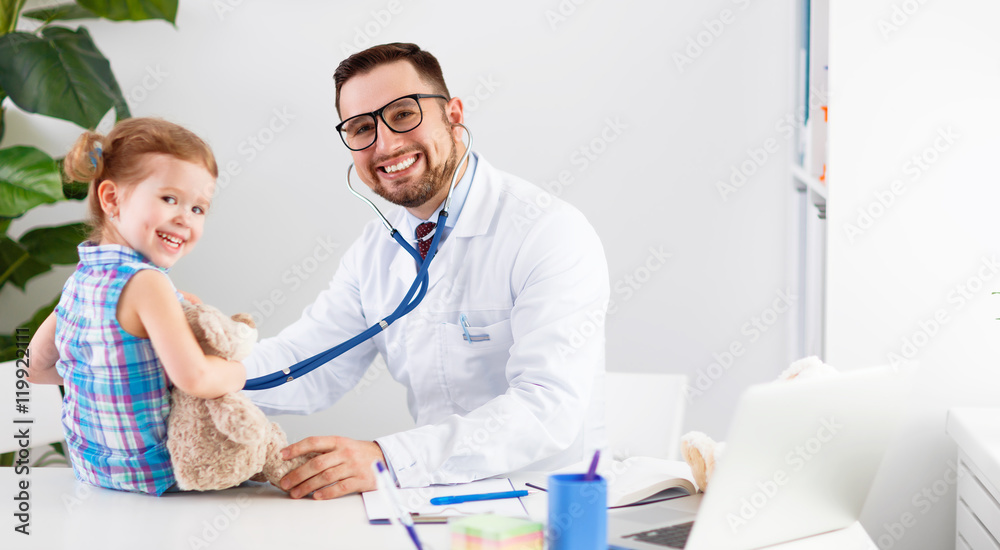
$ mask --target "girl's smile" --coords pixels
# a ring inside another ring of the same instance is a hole
[[[161,154],[148,154],[143,159],[145,177],[137,183],[123,188],[110,181],[102,182],[102,202],[106,204],[109,216],[108,225],[102,244],[120,244],[134,249],[159,267],[168,268],[192,250],[203,232],[204,222],[215,186],[214,178],[203,166]]]

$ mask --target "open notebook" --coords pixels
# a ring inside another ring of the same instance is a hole
[[[515,490],[509,478],[501,479],[490,479],[455,485],[438,485],[427,487],[402,489],[398,491],[402,506],[411,513],[415,523],[446,523],[449,517],[492,513],[499,515],[518,517],[529,517],[519,497],[513,498],[467,502],[459,504],[434,506],[429,503],[430,499],[435,497],[510,491]],[[370,524],[388,524],[391,510],[382,492],[377,490],[361,493]]]
[[[690,467],[685,462],[637,456],[621,461],[615,461],[608,465],[602,474],[608,481],[608,507],[613,508],[655,502],[695,494],[696,488]]]
[[[620,461],[601,461],[597,472],[607,480],[608,508],[617,508],[652,503],[695,494],[696,487],[691,469],[685,462],[648,457],[636,456]],[[587,464],[580,463],[558,471],[557,473],[573,473],[585,471]]]

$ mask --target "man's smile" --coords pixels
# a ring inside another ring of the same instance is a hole
[[[395,173],[404,170],[414,164],[417,159],[417,154],[414,154],[397,163],[391,164],[387,164],[379,166],[379,169],[386,173]]]
[[[400,155],[396,155],[381,162],[374,163],[374,174],[380,179],[386,182],[391,181],[399,181],[397,182],[409,181],[410,177],[418,175],[425,165],[425,155],[420,150],[414,151],[409,152]]]

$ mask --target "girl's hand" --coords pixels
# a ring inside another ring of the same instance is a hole
[[[196,305],[203,303],[201,299],[197,296],[193,294],[186,292],[182,290],[178,290],[178,291],[186,301]]]
[[[39,327],[30,341],[25,360],[28,366],[28,382],[36,384],[53,384],[62,385],[63,381],[55,366],[58,359],[58,352],[55,345],[56,314],[54,310]]]
[[[213,356],[206,356],[197,342],[193,332],[188,324],[174,290],[167,277],[158,271],[147,269],[133,275],[123,290],[118,304],[117,319],[125,331],[137,337],[150,339],[168,377],[174,385],[191,396],[212,399],[240,390],[246,381],[246,372],[242,364]]]

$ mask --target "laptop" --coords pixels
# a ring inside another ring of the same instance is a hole
[[[881,460],[900,419],[903,402],[909,388],[909,376],[890,367],[879,367],[812,379],[751,386],[741,395],[730,430],[726,451],[717,466],[707,493],[642,506],[609,511],[609,548],[616,550],[664,550],[668,548],[739,550],[757,549],[845,528],[857,521]],[[660,539],[676,538],[667,544]]]

